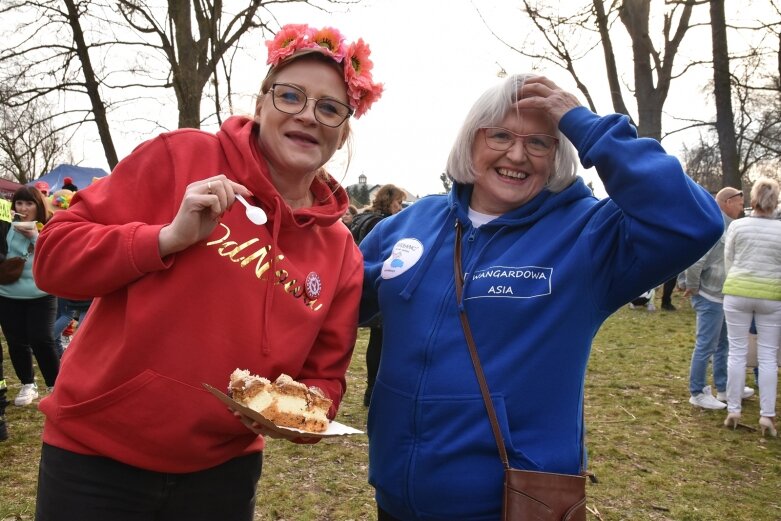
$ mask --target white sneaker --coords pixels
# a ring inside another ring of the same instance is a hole
[[[703,392],[690,397],[689,401],[692,405],[707,409],[716,410],[723,409],[727,407],[726,403],[724,403],[716,399],[712,394],[710,385],[703,388]]]
[[[746,386],[743,390],[741,397],[741,399],[745,399],[749,398],[755,394],[755,392],[753,388]],[[716,396],[717,400],[726,402],[727,398],[726,391],[719,391]]]
[[[37,386],[34,382],[33,384],[23,384],[20,391],[14,401],[15,406],[25,406],[31,404],[39,395],[37,390]]]

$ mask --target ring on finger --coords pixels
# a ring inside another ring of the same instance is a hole
[[[207,182],[207,192],[208,194],[212,194],[213,193],[211,187],[211,182]]]

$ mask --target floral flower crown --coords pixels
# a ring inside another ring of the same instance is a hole
[[[265,42],[269,52],[267,63],[273,68],[299,51],[310,49],[321,53],[331,58],[336,62],[343,65],[344,75],[350,105],[355,109],[355,117],[358,118],[366,112],[376,100],[380,98],[383,91],[383,85],[372,81],[372,62],[369,58],[370,47],[361,39],[349,44],[345,43],[343,35],[336,29],[329,27],[314,29],[305,24],[289,24],[282,27],[273,39]]]

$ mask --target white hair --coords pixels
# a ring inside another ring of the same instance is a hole
[[[510,76],[501,83],[490,88],[481,95],[469,111],[452,147],[446,165],[446,172],[454,181],[464,184],[473,184],[475,180],[472,152],[473,143],[479,129],[485,127],[499,126],[506,116],[513,108],[524,82],[534,75],[526,73]],[[546,188],[555,193],[565,189],[577,178],[578,153],[572,144],[557,127],[556,133],[559,143],[556,148],[552,174],[547,181]]]

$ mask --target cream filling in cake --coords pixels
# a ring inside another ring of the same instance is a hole
[[[327,414],[332,402],[317,387],[308,387],[283,374],[272,384],[268,379],[250,374],[249,371],[236,369],[230,378],[229,391],[233,399],[257,412],[278,426],[292,427],[311,432],[322,432],[326,430],[329,422]]]

